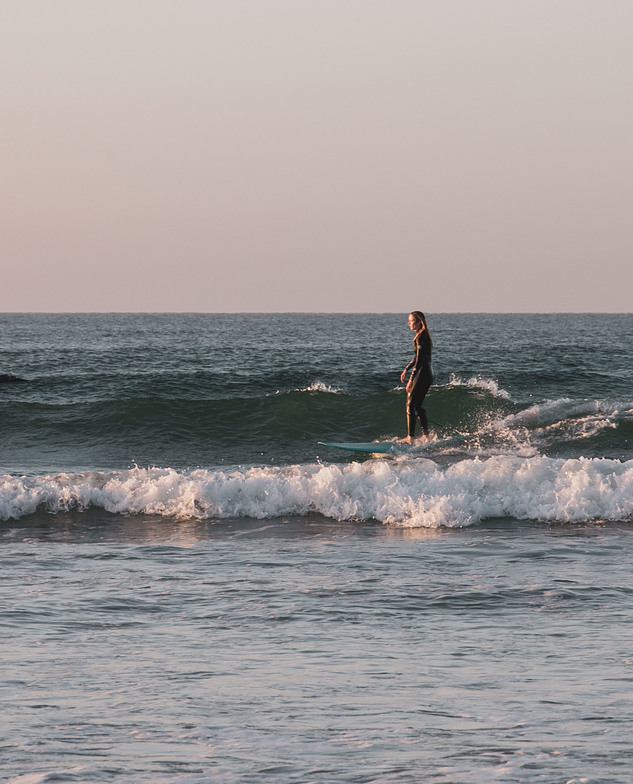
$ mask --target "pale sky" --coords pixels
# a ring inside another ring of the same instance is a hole
[[[0,215],[0,311],[430,311],[631,311],[633,284],[633,0],[0,0],[0,93],[2,97]]]

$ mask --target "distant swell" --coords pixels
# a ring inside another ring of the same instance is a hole
[[[316,513],[338,520],[376,520],[388,524],[417,527],[468,526],[490,518],[536,519],[541,521],[582,523],[595,520],[626,521],[633,517],[633,463],[604,459],[558,459],[539,457],[496,456],[485,460],[464,460],[444,468],[427,459],[403,462],[389,461],[323,465],[317,464],[224,471],[200,470],[181,472],[168,468],[138,468],[108,472],[64,473],[31,477],[0,476],[0,520],[17,519],[36,512],[58,512],[96,507],[119,514],[149,514],[182,519],[265,518]]]

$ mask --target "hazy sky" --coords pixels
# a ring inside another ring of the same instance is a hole
[[[633,284],[633,0],[0,0],[1,184],[1,311],[439,311],[631,311]]]

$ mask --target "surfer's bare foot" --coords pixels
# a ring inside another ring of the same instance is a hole
[[[397,443],[401,443],[410,444],[412,443],[412,439],[411,436],[408,436],[403,438],[397,439]]]

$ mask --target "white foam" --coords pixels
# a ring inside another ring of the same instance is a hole
[[[517,413],[504,418],[503,422],[505,426],[527,425],[531,426],[544,425],[561,421],[570,417],[577,416],[587,413],[590,409],[595,411],[595,405],[587,401],[578,400],[573,401],[567,397],[554,400],[547,400],[541,403],[535,404]]]
[[[291,391],[296,392],[321,392],[331,394],[342,394],[342,390],[327,384],[319,380],[314,381],[306,387],[298,388]],[[274,394],[275,395],[285,394],[280,390],[276,390]],[[268,393],[267,396],[272,396],[273,393]]]
[[[485,378],[480,375],[474,376],[465,380],[454,374],[450,374],[448,386],[458,386],[484,390],[496,397],[508,400],[510,399],[509,393],[499,387],[497,382],[493,379]]]
[[[595,436],[605,429],[616,429],[619,421],[627,418],[626,412],[622,413],[619,404],[595,400],[574,400],[564,398],[555,400],[548,400],[531,406],[519,412],[489,423],[487,427],[492,432],[522,433],[531,440],[552,436],[568,439],[581,439]]]
[[[341,390],[335,387],[328,385],[321,381],[317,380],[313,382],[307,387],[296,391],[319,392],[323,392],[331,394],[341,394]]]
[[[181,472],[168,468],[137,468],[107,473],[92,472],[24,477],[0,476],[0,519],[18,519],[39,509],[54,513],[93,506],[115,513],[161,515],[166,517],[211,519],[246,517],[259,519],[316,513],[338,520],[374,520],[402,526],[450,527],[471,525],[488,518],[504,517],[548,521],[586,522],[593,520],[630,520],[633,515],[633,462],[601,459],[562,459],[502,455],[483,460],[469,459],[444,467],[425,459],[402,462],[379,460],[346,464],[313,464],[225,471],[199,470]]]

